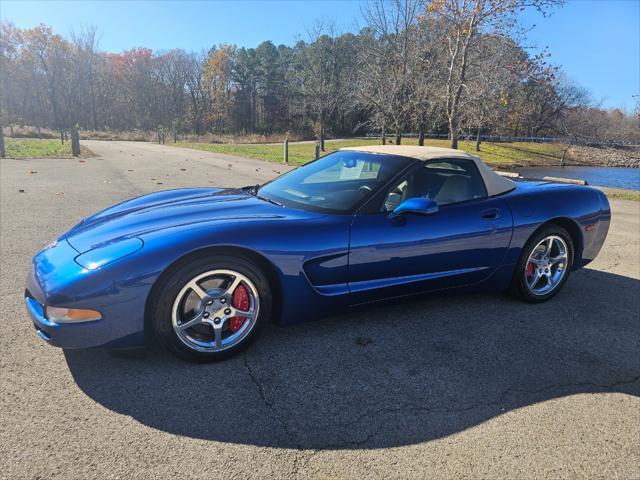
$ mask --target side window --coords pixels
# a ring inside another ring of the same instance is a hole
[[[385,199],[383,211],[391,211],[405,200],[416,197],[431,198],[440,206],[486,197],[486,191],[484,183],[473,161],[461,159],[453,159],[449,160],[437,160],[424,163],[390,189]]]

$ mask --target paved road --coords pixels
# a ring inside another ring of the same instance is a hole
[[[159,189],[188,186],[252,184],[282,172],[282,166],[149,144],[85,142],[101,158],[78,160],[1,160],[1,317],[0,328],[1,393],[0,414],[0,477],[5,478],[346,478],[640,478],[640,203],[613,201],[613,225],[602,255],[588,268],[575,274],[554,301],[538,306],[521,304],[502,295],[465,295],[386,306],[295,327],[267,329],[247,354],[215,365],[190,365],[154,352],[128,356],[101,351],[62,351],[45,345],[35,334],[22,305],[23,284],[32,254],[82,217],[130,196]]]

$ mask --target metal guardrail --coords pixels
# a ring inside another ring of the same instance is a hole
[[[480,135],[481,141],[500,142],[519,142],[542,143],[565,143],[567,138],[559,137],[517,136],[499,135]],[[604,147],[615,147],[619,148],[631,146],[637,146],[638,144],[634,142],[623,142],[602,140],[604,141],[582,141],[574,142],[575,145],[581,146]],[[430,139],[449,139],[448,134],[431,134],[425,134],[425,138]],[[461,134],[458,139],[463,140],[476,141],[476,134]],[[419,134],[410,132],[402,134],[402,138],[418,138]],[[372,132],[366,135],[367,138],[381,138],[381,134]],[[386,135],[387,138],[394,138],[396,135]]]

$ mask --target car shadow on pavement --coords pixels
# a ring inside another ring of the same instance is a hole
[[[266,328],[257,342],[242,354],[222,363],[203,365],[189,364],[152,350],[134,358],[100,350],[65,351],[66,360],[77,385],[100,405],[154,428],[188,437],[271,447],[328,449],[393,447],[432,440],[461,431],[509,411],[554,398],[583,393],[616,392],[640,396],[640,281],[623,276],[586,269],[574,273],[562,292],[548,303],[537,305],[521,303],[502,295],[461,295],[376,307],[339,317],[283,328]]]

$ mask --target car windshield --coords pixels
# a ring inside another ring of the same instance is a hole
[[[352,151],[338,151],[290,172],[259,188],[255,193],[264,199],[294,208],[337,213],[349,213],[365,201],[392,177],[405,167],[414,162],[412,158]]]

